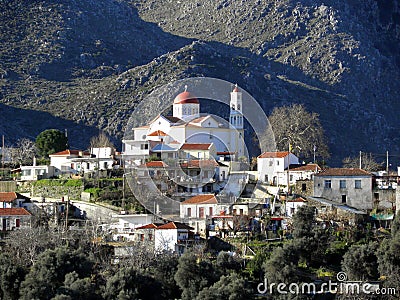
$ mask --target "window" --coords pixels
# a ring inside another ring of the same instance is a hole
[[[204,209],[205,208],[201,207],[199,209],[199,218],[204,218]]]
[[[141,144],[141,150],[147,150],[149,146],[148,144]]]
[[[340,180],[340,189],[345,189],[346,187],[346,180]]]
[[[233,209],[233,215],[236,215],[237,214],[237,210],[235,209]]]
[[[295,208],[293,207],[291,208],[290,209],[290,213],[291,215],[295,214]]]
[[[361,189],[362,188],[361,185],[361,180],[355,180],[355,189]]]
[[[301,189],[303,192],[307,190],[307,185],[304,183],[302,183],[302,188]]]
[[[129,228],[130,227],[128,222],[124,222],[124,228]]]
[[[244,212],[244,210],[242,209],[240,209],[240,215],[242,216]]]
[[[342,203],[346,203],[347,199],[347,196],[346,195],[342,195]]]
[[[277,160],[276,163],[276,165],[279,165],[279,160]]]
[[[268,175],[265,175],[264,182],[268,182]]]
[[[324,188],[330,189],[331,187],[331,180],[324,180]]]
[[[148,240],[151,241],[153,240],[153,235],[152,234],[148,234]]]
[[[289,177],[289,181],[292,182],[293,180],[293,175],[290,175]]]
[[[213,214],[213,208],[211,207],[209,207],[209,216],[212,216]]]
[[[269,162],[269,166],[273,166],[273,160],[270,160]]]

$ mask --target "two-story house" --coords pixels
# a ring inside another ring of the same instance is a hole
[[[326,199],[334,202],[361,210],[371,210],[373,207],[373,194],[372,190],[373,186],[372,174],[364,170],[356,168],[330,168],[325,170],[324,170],[314,176],[314,197]]]
[[[296,179],[292,176],[290,179],[290,165],[299,165],[299,160],[294,154],[287,151],[282,152],[265,152],[257,157],[257,165],[258,175],[259,181],[272,185],[287,185],[289,175],[289,184],[294,184]]]
[[[23,227],[30,226],[31,214],[27,209],[28,208],[30,209],[32,204],[29,198],[15,192],[0,192],[0,231],[7,231],[12,230]]]

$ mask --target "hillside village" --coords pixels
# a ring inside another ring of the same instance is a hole
[[[397,190],[398,174],[379,172],[372,173],[356,168],[322,168],[316,163],[302,164],[298,157],[289,151],[264,152],[258,156],[256,170],[249,171],[248,161],[244,160],[245,151],[242,94],[237,86],[230,92],[231,101],[229,121],[222,122],[211,115],[200,115],[200,102],[194,94],[185,90],[173,100],[173,116],[158,115],[150,124],[133,129],[131,138],[123,140],[123,152],[117,152],[111,147],[92,148],[88,151],[67,149],[50,155],[50,165],[21,166],[13,171],[16,180],[3,185],[0,194],[0,220],[2,237],[6,237],[7,232],[33,226],[33,219],[44,212],[57,224],[73,229],[90,220],[102,229],[100,242],[115,245],[115,257],[123,256],[131,243],[141,243],[156,253],[166,252],[181,254],[188,248],[207,243],[211,239],[231,239],[237,237],[256,238],[268,241],[290,238],[293,225],[292,218],[301,206],[314,206],[316,219],[321,226],[334,226],[342,230],[349,226],[365,226],[369,224],[374,229],[389,228],[400,202],[400,194]],[[123,168],[122,184],[124,191],[118,211],[93,203],[93,195],[83,191],[73,194],[70,188],[56,191],[50,187],[34,192],[33,188],[27,193],[16,192],[20,187],[33,182],[51,178],[73,178],[78,181],[87,178],[107,178]],[[130,188],[137,201],[145,208],[139,213],[125,208],[125,191]],[[243,250],[232,247],[239,255],[244,255]]]

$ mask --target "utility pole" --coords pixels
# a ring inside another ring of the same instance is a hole
[[[121,202],[122,211],[125,211],[125,175],[127,174],[123,174],[123,184],[122,199],[122,204]]]
[[[359,168],[362,169],[362,151],[359,151]]]
[[[387,177],[389,174],[389,153],[390,152],[386,151],[386,167]]]
[[[4,157],[5,153],[4,150],[4,146],[5,142],[4,135],[2,135],[2,175],[3,175],[2,177],[4,178],[5,171],[4,170]]]
[[[314,143],[313,150],[313,162],[315,165],[316,157],[316,146]]]

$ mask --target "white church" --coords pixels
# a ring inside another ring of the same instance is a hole
[[[131,135],[134,139],[123,140],[123,151],[124,159],[126,164],[138,165],[143,164],[150,155],[157,155],[163,159],[177,159],[181,149],[192,149],[191,156],[196,156],[196,146],[190,147],[192,145],[196,145],[201,149],[198,145],[213,144],[215,151],[213,154],[215,161],[220,158],[229,156],[230,160],[234,161],[245,155],[244,130],[244,121],[242,111],[242,91],[241,93],[236,85],[230,95],[230,113],[229,122],[217,116],[200,114],[200,103],[194,94],[188,91],[186,87],[184,92],[177,95],[173,102],[173,115],[169,116],[159,115],[147,125],[134,128]],[[204,155],[199,151],[198,155],[200,160],[200,155]]]

